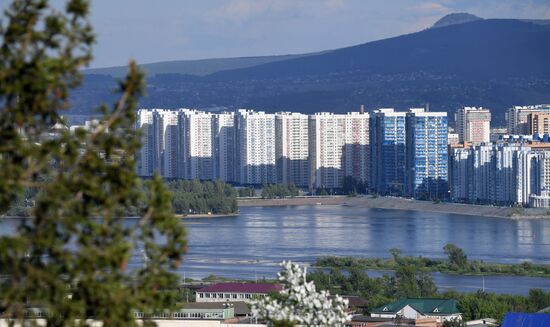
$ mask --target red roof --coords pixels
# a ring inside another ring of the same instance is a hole
[[[278,284],[262,283],[216,283],[197,290],[197,292],[207,292],[214,293],[218,292],[223,293],[259,293],[280,292],[282,289],[282,285]]]

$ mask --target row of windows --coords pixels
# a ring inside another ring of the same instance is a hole
[[[225,319],[223,312],[184,312],[164,313],[150,314],[146,314],[142,312],[135,312],[134,317],[141,319],[145,318],[152,319],[171,319],[169,318],[176,319],[189,318],[212,319]]]
[[[211,298],[216,299],[214,298],[225,299],[252,299],[253,295],[252,293],[205,293],[201,292],[196,294],[199,296],[197,297],[202,298]],[[258,294],[259,297],[263,297],[266,295],[264,294]]]

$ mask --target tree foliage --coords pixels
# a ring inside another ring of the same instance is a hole
[[[290,185],[286,184],[266,184],[262,186],[261,198],[272,199],[299,196],[299,189],[295,185],[291,184]]]
[[[405,256],[401,255],[401,249],[389,249],[392,259],[347,257],[338,257],[330,256],[317,258],[315,265],[319,267],[349,267],[367,269],[397,270],[398,266],[411,265],[419,269],[426,271],[448,273],[458,273],[484,275],[498,274],[531,276],[544,277],[550,277],[550,265],[542,263],[538,263],[524,262],[517,264],[491,263],[478,260],[468,260],[463,250],[453,245],[447,247],[447,249],[452,249],[448,260],[419,257]]]
[[[351,196],[359,194],[366,194],[368,189],[368,186],[366,182],[361,182],[363,181],[358,180],[351,176],[346,176],[343,178],[342,185],[342,193],[346,195],[351,195]]]
[[[149,312],[169,308],[173,301],[173,292],[164,291],[176,283],[178,278],[169,271],[177,267],[186,248],[185,231],[172,212],[169,194],[158,177],[146,183],[149,192],[144,193],[135,172],[135,154],[140,146],[140,137],[134,129],[136,100],[142,91],[142,76],[134,63],[130,63],[128,75],[120,84],[121,98],[110,108],[104,106],[99,109],[102,115],[99,124],[89,131],[81,129],[74,132],[61,128],[52,133],[52,128],[63,123],[59,115],[67,106],[69,91],[79,85],[81,78],[79,72],[90,60],[94,37],[87,19],[89,7],[86,0],[69,0],[63,12],[52,9],[46,0],[15,0],[5,12],[5,20],[0,25],[0,168],[0,216],[9,211],[11,205],[23,196],[26,187],[37,191],[29,219],[24,220],[16,234],[0,237],[0,265],[7,270],[1,286],[0,305],[5,316],[23,320],[27,306],[36,306],[45,311],[48,326],[80,326],[89,324],[85,318],[92,317],[108,326],[136,326],[134,310]],[[120,218],[129,207],[137,207],[140,201],[144,203],[137,224],[125,225]],[[147,265],[129,271],[127,264],[131,255],[140,248],[149,259]]]
[[[468,262],[467,257],[464,251],[460,248],[453,244],[446,244],[443,249],[444,249],[445,254],[447,254],[449,259],[449,262],[453,265],[459,268],[465,268]]]
[[[183,214],[205,214],[209,213],[220,214],[228,214],[238,212],[238,207],[236,199],[237,192],[230,185],[220,181],[176,180],[167,182],[167,186],[172,194],[172,205],[176,213]]]
[[[243,188],[238,188],[238,197],[254,197],[256,192],[255,193],[255,189],[251,187],[241,187]]]

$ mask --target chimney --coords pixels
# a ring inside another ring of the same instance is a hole
[[[360,107],[360,113],[363,114],[364,114],[365,110],[363,103]]]

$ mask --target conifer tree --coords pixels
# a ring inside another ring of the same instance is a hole
[[[127,77],[120,84],[121,98],[112,107],[104,106],[98,109],[101,115],[98,123],[88,130],[80,129],[73,131],[57,127],[63,124],[61,116],[68,106],[69,92],[81,83],[80,70],[90,62],[94,36],[88,20],[89,5],[86,0],[68,0],[63,10],[52,9],[47,0],[14,0],[0,21],[0,215],[4,215],[25,190],[32,189],[37,191],[30,218],[23,220],[16,233],[0,237],[0,266],[2,277],[0,288],[0,309],[3,315],[16,321],[24,319],[26,307],[37,307],[46,312],[47,326],[86,326],[91,319],[103,322],[104,326],[136,326],[134,311],[151,313],[169,309],[175,293],[169,291],[179,280],[170,270],[177,268],[186,249],[185,231],[172,212],[169,195],[158,176],[147,183],[147,193],[143,191],[135,171],[135,157],[140,145],[140,134],[134,129],[137,98],[142,92],[143,76],[134,63],[130,63]],[[128,208],[135,207],[144,202],[135,224],[127,224],[121,217]],[[128,264],[132,255],[141,255],[140,250],[149,259],[146,265],[129,269]]]

